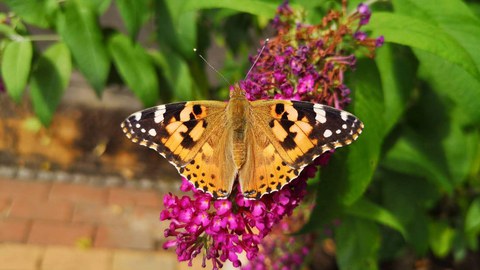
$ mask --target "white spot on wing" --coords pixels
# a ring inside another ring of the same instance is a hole
[[[347,129],[347,125],[345,124],[343,124],[342,127],[343,129]]]
[[[345,111],[341,111],[341,115],[340,113],[342,120],[347,121],[349,113]]]
[[[146,131],[143,127],[141,130],[142,133],[145,133]]]
[[[135,112],[137,113],[133,113],[135,114],[133,115],[135,120],[138,121],[141,119],[142,113],[140,112]]]
[[[164,114],[166,110],[166,109],[165,105],[160,105],[159,107],[158,105],[156,112],[155,110],[154,122],[156,123],[160,123],[164,118]]]
[[[338,128],[336,131],[336,134],[340,134],[341,132],[340,128],[339,130]]]
[[[316,114],[315,120],[321,123],[325,123],[327,121],[326,117],[326,113],[324,109],[323,110],[323,106],[319,104],[315,104],[313,107],[314,111]]]
[[[332,135],[332,131],[328,129],[326,129],[323,134],[324,137],[327,138],[331,136]]]
[[[136,128],[140,128],[142,126],[138,123],[134,126],[136,126]]]
[[[150,136],[156,136],[157,134],[156,130],[152,128],[152,129],[149,130],[148,133]]]

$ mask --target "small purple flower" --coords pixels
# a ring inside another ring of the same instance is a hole
[[[384,36],[382,36],[378,37],[375,41],[375,47],[379,47],[383,45],[384,43]]]
[[[313,90],[314,90],[315,79],[313,75],[311,74],[307,74],[307,75],[303,77],[298,79],[298,81],[297,92],[300,94],[304,94]]]
[[[368,24],[369,20],[370,20],[371,14],[370,8],[366,4],[362,3],[360,3],[357,8],[357,12],[361,15],[359,24],[361,25],[365,25]]]
[[[219,215],[222,215],[230,211],[231,210],[232,204],[230,201],[226,200],[218,200],[214,202],[214,206],[217,211],[218,216]]]
[[[289,64],[293,74],[298,75],[303,68],[303,61],[299,58],[296,57],[291,59]]]
[[[364,41],[367,37],[366,33],[361,31],[358,31],[354,33],[354,37],[355,39],[360,41]]]

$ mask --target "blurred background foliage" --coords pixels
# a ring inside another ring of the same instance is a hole
[[[375,59],[359,56],[356,70],[347,74],[347,84],[352,90],[353,103],[348,109],[364,121],[366,128],[358,142],[334,155],[329,165],[322,169],[318,181],[310,181],[311,190],[317,189],[316,206],[303,232],[321,232],[335,220],[340,220],[340,224],[333,227],[336,246],[336,260],[340,269],[377,269],[384,263],[408,256],[434,259],[452,267],[473,260],[479,268],[480,200],[480,153],[479,149],[480,105],[480,3],[472,1],[448,0],[433,1],[394,0],[390,1],[368,1],[373,11],[371,22],[367,26],[373,38],[384,34],[386,44],[378,49]],[[262,40],[269,36],[268,21],[274,17],[279,1],[257,0],[222,1],[215,0],[2,0],[11,12],[0,14],[1,78],[8,95],[18,103],[27,94],[37,116],[44,125],[49,125],[74,70],[79,70],[99,97],[109,84],[125,84],[146,107],[169,101],[227,97],[229,83],[218,79],[192,49],[197,48],[231,83],[242,79],[250,66],[249,55],[254,54]],[[307,20],[317,24],[329,8],[341,8],[339,1],[323,1],[299,0],[290,2],[293,8],[305,10]],[[101,24],[104,12],[113,5],[123,22],[119,28]],[[360,1],[349,1],[349,10],[353,11]]]

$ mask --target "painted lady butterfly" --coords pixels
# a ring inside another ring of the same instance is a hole
[[[195,101],[174,103],[153,107],[130,115],[121,125],[125,135],[134,142],[157,151],[176,167],[181,175],[185,177],[198,189],[207,192],[215,198],[227,198],[231,192],[234,182],[237,178],[244,196],[248,199],[257,199],[266,194],[279,190],[298,176],[303,168],[324,152],[352,143],[362,131],[363,123],[352,114],[324,105],[301,101],[269,100],[248,101],[243,90],[236,84],[228,102],[214,101]]]

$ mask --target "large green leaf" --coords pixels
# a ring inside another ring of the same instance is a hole
[[[378,269],[377,262],[377,253],[380,246],[380,234],[377,226],[374,222],[357,218],[350,217],[348,218],[342,219],[340,226],[335,231],[337,264],[338,263],[340,269],[351,270],[359,270]]]
[[[30,85],[31,89],[30,93],[34,111],[44,125],[49,125],[52,119],[53,114],[57,107],[60,101],[64,91],[69,84],[72,66],[70,53],[67,46],[63,43],[59,42],[51,46],[44,52],[40,56],[37,61],[31,77]]]
[[[145,106],[153,106],[158,99],[158,86],[157,75],[154,68],[153,63],[144,48],[138,44],[132,44],[132,41],[125,35],[117,33],[111,36],[108,41],[108,46],[115,65],[123,79]]]
[[[480,43],[480,21],[471,11],[463,1],[455,0],[442,0],[438,1],[430,0],[426,0],[421,2],[408,0],[393,1],[395,10],[407,16],[416,18],[435,25],[458,42],[458,43],[467,53],[472,62],[476,65],[478,71],[480,68],[480,50],[477,48]],[[449,60],[441,58],[419,50],[415,50],[415,53],[422,62],[422,67],[421,71],[422,77],[427,78],[433,85],[435,89],[455,100],[465,111],[465,116],[476,123],[480,123],[480,106],[477,105],[480,100],[480,77],[456,65],[450,65]],[[459,53],[456,47],[452,47],[450,53],[455,56]]]
[[[132,39],[136,39],[135,38],[140,28],[144,22],[149,12],[149,8],[150,0],[138,0],[134,1],[130,0],[115,0],[116,4],[123,21],[129,34]]]
[[[196,16],[196,12],[191,10],[186,12],[184,8],[188,0],[159,0],[154,2],[155,4],[157,33],[158,41],[161,47],[165,48],[180,55],[186,59],[192,58],[195,55],[192,49],[196,47],[197,37],[196,26],[197,28]]]
[[[477,49],[480,42],[480,20],[472,12],[464,2],[459,0],[425,0],[421,2],[409,0],[395,0],[393,3],[396,11],[408,16],[412,16],[435,24],[459,42],[460,45],[467,51],[474,62],[475,62],[478,70],[480,67],[480,50]]]
[[[357,70],[352,76],[348,85],[352,85],[353,91],[353,111],[364,123],[365,129],[356,142],[344,149],[337,150],[332,156],[328,165],[321,169],[321,180],[318,186],[316,206],[309,221],[304,228],[306,231],[318,229],[335,217],[340,216],[345,205],[352,205],[364,192],[371,180],[379,159],[380,149],[385,133],[383,112],[384,112],[382,91],[380,85],[378,72],[371,60],[361,59],[357,63]]]
[[[421,49],[441,57],[453,64],[457,65],[476,78],[480,75],[479,71],[471,56],[459,42],[443,29],[427,21],[422,20],[404,15],[384,12],[378,12],[373,15],[370,24],[365,28],[373,31],[373,36],[384,35],[387,42],[397,43],[415,48]]]
[[[449,193],[453,192],[453,187],[450,181],[446,168],[431,158],[434,153],[427,151],[431,147],[425,145],[422,139],[411,130],[405,132],[401,138],[389,149],[383,162],[383,166],[395,171],[424,177],[435,183],[444,190]]]
[[[19,41],[13,41],[8,43],[3,53],[1,67],[2,75],[8,94],[17,102],[19,102],[24,91],[27,83],[31,65],[33,50],[31,41],[25,40],[21,40]]]
[[[452,65],[446,60],[431,54],[423,52],[419,50],[414,50],[415,54],[420,62],[419,76],[429,82],[433,90],[447,97],[456,102],[458,106],[464,113],[463,117],[464,121],[474,124],[480,124],[480,80],[456,65]]]
[[[19,16],[21,17],[21,19],[30,24],[40,27],[48,27],[51,23],[50,18],[53,13],[58,7],[58,1],[54,0],[3,0],[9,8]]]
[[[357,69],[349,78],[348,84],[352,86],[353,111],[363,122],[365,127],[357,142],[348,147],[347,155],[341,158],[341,160],[336,159],[328,166],[322,175],[322,179],[327,178],[331,181],[340,181],[345,185],[344,191],[339,194],[343,203],[347,205],[351,204],[357,200],[364,192],[371,180],[379,159],[380,150],[385,134],[383,112],[385,111],[383,103],[383,96],[377,68],[370,59],[359,59],[357,63]]]
[[[110,61],[109,57],[100,27],[97,21],[96,13],[81,1],[72,0],[66,2],[62,12],[59,14],[57,22],[58,31],[64,41],[68,46],[78,67],[98,94],[99,96],[104,89],[110,66]]]
[[[428,241],[427,210],[440,198],[441,194],[434,184],[428,181],[423,178],[405,174],[396,173],[392,171],[382,169],[376,174],[376,178],[380,192],[381,204],[401,222],[407,232],[407,236],[406,241],[411,244],[417,253],[422,254],[427,252],[429,243]]]
[[[347,213],[354,216],[368,219],[380,223],[398,231],[406,238],[407,236],[406,231],[404,227],[396,217],[390,212],[386,209],[372,202],[365,198],[361,198],[352,205],[346,208],[345,211]]]
[[[393,44],[386,44],[377,51],[375,61],[377,64],[380,74],[384,96],[385,112],[384,111],[385,125],[385,132],[389,132],[395,125],[405,111],[411,97],[416,81],[417,63],[410,49]]]
[[[151,55],[154,60],[156,64],[160,68],[168,86],[169,90],[171,90],[171,95],[173,100],[180,101],[196,99],[203,99],[206,97],[197,95],[200,93],[196,87],[196,85],[192,79],[189,67],[186,61],[174,54],[171,54],[167,56],[159,52],[152,52]],[[162,92],[166,90],[161,89]]]

